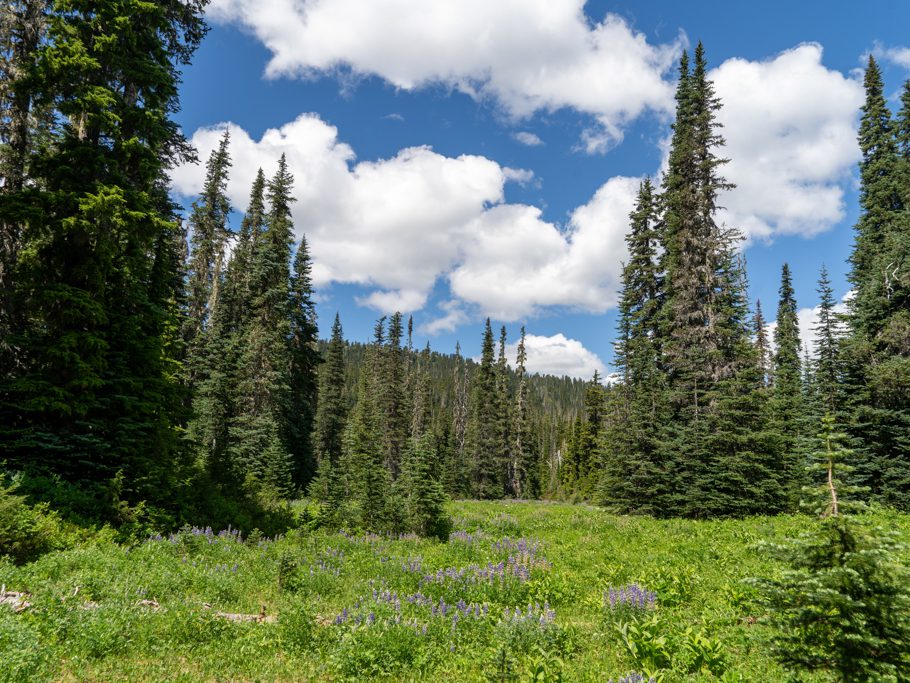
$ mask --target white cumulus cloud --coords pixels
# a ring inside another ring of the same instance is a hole
[[[525,344],[527,356],[526,369],[531,374],[537,373],[542,375],[567,376],[590,381],[596,369],[602,377],[605,373],[605,365],[597,355],[588,349],[579,340],[568,338],[560,332],[552,336],[543,336],[531,334],[526,335]],[[517,342],[507,345],[506,349],[509,362],[513,368],[516,366]]]
[[[665,113],[673,107],[672,88],[663,76],[670,70],[681,46],[681,40],[655,46],[618,16],[609,13],[599,22],[590,22],[584,13],[584,0],[373,0],[213,0],[208,15],[215,21],[237,23],[253,33],[273,55],[266,69],[267,76],[305,77],[342,70],[358,75],[377,75],[398,88],[409,90],[440,83],[479,99],[492,99],[515,119],[541,111],[567,107],[596,116],[604,138],[614,142],[621,139],[624,125],[648,109]]]
[[[876,43],[872,53],[877,58],[910,70],[910,47],[897,46],[893,47],[886,47],[880,43]]]
[[[333,282],[361,284],[369,289],[357,302],[384,312],[420,310],[438,280],[447,277],[455,300],[440,319],[426,324],[428,333],[452,329],[469,318],[462,305],[507,322],[556,306],[601,313],[614,305],[625,248],[624,235],[639,179],[620,177],[609,179],[588,203],[574,210],[565,231],[543,219],[538,207],[503,203],[506,182],[528,182],[534,174],[504,167],[485,157],[466,155],[455,158],[443,156],[426,147],[406,148],[390,159],[355,163],[355,152],[338,138],[337,130],[314,115],[303,115],[285,126],[267,131],[256,141],[241,128],[231,123],[199,129],[191,139],[204,160],[216,146],[225,128],[230,129],[233,166],[227,190],[233,206],[245,211],[250,186],[259,166],[269,175],[283,152],[295,177],[293,214],[298,235],[306,233],[314,262],[313,277],[317,287]],[[204,165],[179,166],[172,174],[173,187],[182,195],[192,197],[202,189]]]
[[[491,205],[502,203],[505,182],[529,178],[527,173],[506,168],[484,157],[468,155],[453,158],[440,155],[426,147],[408,148],[389,159],[354,164],[354,151],[337,138],[337,130],[314,115],[302,115],[290,124],[266,131],[260,140],[253,140],[242,128],[228,123],[198,130],[191,139],[204,160],[216,146],[225,127],[231,131],[232,170],[227,190],[233,206],[244,211],[250,187],[259,166],[271,173],[279,156],[284,153],[295,177],[293,214],[298,235],[306,233],[314,260],[313,277],[317,286],[333,282],[361,284],[378,289],[361,298],[363,303],[387,312],[395,310],[409,311],[421,308],[438,277],[449,270],[459,258],[463,243],[472,237],[477,218]],[[203,165],[185,165],[172,171],[174,189],[186,197],[200,192],[204,176]]]
[[[540,146],[544,144],[542,139],[537,135],[531,132],[525,131],[521,131],[514,133],[512,137],[518,142],[527,146]]]
[[[532,315],[549,306],[565,306],[584,311],[602,313],[615,305],[623,260],[626,254],[625,235],[639,184],[639,178],[615,177],[608,180],[588,203],[572,212],[566,232],[542,219],[540,208],[523,205],[501,205],[484,212],[475,223],[475,239],[465,245],[465,259],[448,275],[452,292],[465,301],[478,305],[488,314],[500,320],[509,321]]]
[[[781,53],[768,61],[728,60],[710,73],[723,104],[719,117],[727,143],[720,153],[732,160],[721,171],[738,188],[720,197],[726,209],[720,218],[742,229],[749,239],[768,239],[776,235],[797,234],[809,237],[832,227],[844,217],[844,193],[860,153],[856,141],[856,122],[864,91],[860,83],[822,65],[822,47],[817,44],[805,44]]]

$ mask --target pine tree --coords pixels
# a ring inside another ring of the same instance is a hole
[[[426,433],[421,436],[410,440],[406,452],[402,476],[405,486],[406,521],[408,529],[424,537],[435,537],[441,540],[447,540],[453,524],[445,512],[446,496],[439,480],[438,461],[434,440],[431,434]]]
[[[293,461],[293,479],[299,487],[304,487],[315,474],[316,464],[313,446],[313,431],[317,408],[318,388],[318,366],[321,360],[317,347],[318,333],[311,275],[311,263],[305,237],[303,237],[295,255],[292,281],[290,289],[290,319],[291,327],[290,350],[290,395],[286,419],[287,429],[286,439]]]
[[[194,202],[193,209],[189,220],[192,244],[191,257],[188,267],[188,312],[184,337],[193,350],[197,344],[197,338],[204,333],[216,303],[222,276],[222,266],[229,232],[228,219],[231,209],[227,194],[228,173],[232,164],[229,152],[230,136],[226,130],[219,143],[208,159],[203,190],[198,202]]]
[[[646,179],[640,187],[636,207],[630,215],[630,229],[626,239],[630,258],[623,268],[618,327],[619,339],[615,345],[616,368],[623,380],[613,402],[618,418],[612,421],[607,437],[608,446],[601,476],[599,496],[606,505],[622,511],[652,511],[663,505],[663,455],[660,451],[660,438],[653,425],[662,423],[666,385],[660,362],[660,312],[663,296],[663,279],[658,259],[659,235],[658,226],[658,201],[650,181]]]
[[[416,363],[411,362],[411,371],[414,376],[411,406],[410,439],[418,439],[425,435],[430,429],[432,416],[431,403],[429,370],[430,354],[430,346],[428,341],[425,347]],[[409,339],[410,335],[411,324],[409,319]]]
[[[532,443],[530,431],[528,397],[528,385],[525,366],[527,359],[525,326],[522,326],[516,353],[516,373],[518,377],[518,385],[515,396],[512,417],[511,433],[513,439],[510,450],[509,473],[509,486],[517,498],[527,497],[533,493],[535,487],[531,479],[534,473]]]
[[[28,197],[23,192],[28,172],[28,159],[38,138],[47,137],[51,122],[48,107],[40,105],[28,79],[39,56],[39,47],[46,34],[49,0],[22,0],[5,4],[0,11],[0,199],[0,326],[0,382],[8,378],[13,369],[20,365],[19,343],[22,331],[22,312],[17,304],[15,272],[21,247],[22,233],[29,211]]]
[[[815,335],[815,364],[813,376],[815,388],[819,395],[823,411],[832,415],[839,415],[841,401],[839,395],[840,391],[841,373],[839,356],[840,326],[834,309],[835,303],[833,292],[826,267],[822,266],[817,289],[819,296],[818,321],[814,329]]]
[[[500,332],[496,370],[496,404],[492,407],[496,414],[497,430],[496,458],[499,463],[500,477],[504,491],[511,495],[515,495],[515,491],[510,488],[509,465],[512,460],[511,447],[511,398],[509,369],[506,356],[507,332],[505,326],[502,326]]]
[[[174,317],[161,285],[169,279],[163,245],[175,229],[174,208],[166,193],[167,166],[192,156],[188,145],[171,116],[178,106],[179,68],[187,63],[205,32],[200,4],[167,0],[155,3],[127,0],[114,4],[52,6],[46,39],[39,45],[28,93],[54,110],[57,119],[49,141],[29,156],[29,216],[20,233],[15,298],[27,312],[21,335],[23,354],[11,391],[3,390],[3,457],[12,465],[57,473],[70,482],[110,482],[119,474],[127,500],[164,499],[172,477],[180,475],[184,461],[173,427],[180,420],[181,407],[165,332]]]
[[[497,375],[494,360],[494,345],[492,329],[488,318],[484,330],[481,355],[481,362],[472,379],[470,412],[467,433],[467,450],[470,456],[472,492],[477,498],[497,498],[502,496],[503,489],[500,477],[500,467],[499,454],[500,436],[497,414]]]
[[[703,47],[699,43],[691,71],[686,55],[682,57],[677,95],[677,113],[667,173],[664,178],[659,231],[663,247],[661,266],[663,273],[657,333],[660,377],[667,390],[654,392],[656,410],[666,410],[662,420],[651,422],[662,427],[657,439],[659,455],[651,460],[663,473],[664,488],[658,495],[660,513],[696,516],[746,513],[748,507],[764,509],[776,482],[770,462],[774,445],[763,427],[764,416],[763,383],[749,326],[751,319],[746,298],[745,262],[736,247],[742,238],[737,230],[716,223],[718,194],[732,187],[719,173],[725,161],[715,151],[724,144],[716,114],[721,106],[709,77]],[[747,481],[753,494],[744,507],[740,486]]]
[[[466,446],[468,430],[468,419],[469,411],[468,388],[469,387],[466,364],[461,353],[460,344],[456,342],[454,375],[453,380],[453,415],[452,434],[454,442],[454,457],[452,477],[453,481],[458,488],[451,492],[466,495],[469,491],[466,484],[470,479],[471,468],[467,459],[468,452]]]
[[[357,402],[345,431],[342,470],[347,483],[348,495],[358,510],[358,523],[365,528],[376,530],[389,528],[395,512],[390,504],[392,483],[382,436],[382,423],[385,416],[380,403],[379,385],[382,380],[385,339],[385,317],[376,323],[373,342],[364,361],[357,392]]]
[[[397,479],[401,469],[402,452],[406,442],[411,417],[406,392],[406,349],[402,347],[403,326],[401,313],[397,312],[389,319],[387,342],[382,352],[378,371],[376,388],[381,419],[381,431],[386,466],[393,479]]]
[[[862,681],[905,680],[910,674],[910,577],[897,561],[904,549],[895,536],[853,515],[846,494],[859,492],[844,484],[842,476],[850,470],[845,462],[852,454],[842,445],[846,435],[835,432],[833,418],[827,415],[823,423],[813,469],[821,476],[817,487],[808,489],[821,519],[800,537],[781,545],[769,545],[766,549],[788,566],[779,578],[756,580],[774,627],[775,656],[788,668],[795,671],[826,671],[845,683]]]
[[[871,56],[865,78],[866,97],[859,129],[861,190],[860,195],[861,214],[858,221],[849,277],[856,293],[849,303],[848,317],[849,333],[841,344],[850,432],[857,438],[860,457],[858,472],[872,490],[873,497],[905,509],[910,509],[910,379],[910,272],[907,255],[910,251],[910,205],[907,201],[907,158],[902,159],[898,151],[906,136],[901,127],[909,114],[903,112],[898,116],[897,135],[884,97],[881,73]]]
[[[346,419],[347,405],[345,398],[345,370],[343,333],[340,317],[337,313],[332,328],[332,334],[324,362],[320,371],[319,397],[315,431],[315,451],[319,464],[327,460],[337,467],[342,448],[342,436]]]
[[[286,440],[287,429],[286,420],[291,398],[290,355],[289,341],[291,337],[290,306],[290,268],[292,225],[290,213],[292,178],[283,155],[276,173],[267,186],[268,211],[265,229],[256,245],[253,257],[250,280],[250,318],[245,330],[241,332],[243,345],[237,387],[238,396],[237,415],[231,426],[231,460],[239,470],[271,487],[277,494],[286,495],[291,492],[292,480],[284,474],[293,472],[294,467]]]
[[[781,481],[786,483],[785,495],[790,499],[786,507],[794,507],[801,484],[802,468],[798,451],[803,414],[803,390],[800,360],[800,347],[798,313],[789,266],[785,263],[782,268],[776,326],[774,333],[775,346],[773,375],[774,379],[771,409],[776,428],[780,436],[781,462]]]
[[[768,386],[772,377],[772,356],[767,337],[767,324],[764,318],[760,301],[757,299],[753,323],[753,329],[755,341],[755,348],[758,359],[758,366],[761,377],[762,386]]]

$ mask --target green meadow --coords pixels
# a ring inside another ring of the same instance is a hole
[[[119,544],[105,531],[24,565],[0,564],[0,576],[8,591],[28,593],[19,604],[0,605],[0,678],[4,681],[306,681],[354,680],[563,681],[785,681],[788,675],[771,659],[761,608],[746,578],[773,575],[780,568],[761,551],[760,542],[780,540],[815,522],[800,516],[760,517],[742,520],[690,521],[615,516],[595,507],[541,502],[460,502],[450,505],[456,528],[448,542],[357,533],[329,533],[308,527],[306,509],[300,507],[300,526],[277,538],[195,529],[130,544]],[[910,537],[910,516],[878,511],[876,522]]]

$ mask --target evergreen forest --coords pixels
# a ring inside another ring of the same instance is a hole
[[[878,62],[868,57],[858,135],[860,206],[849,263],[850,297],[841,311],[827,270],[816,273],[819,317],[811,340],[801,339],[792,268],[783,263],[777,301],[751,301],[741,232],[717,218],[727,191],[724,130],[705,45],[684,50],[676,66],[675,114],[664,171],[642,182],[628,224],[616,329],[601,330],[615,350],[614,373],[582,380],[528,372],[525,330],[486,319],[477,359],[414,345],[414,319],[399,312],[376,319],[371,339],[346,339],[342,316],[317,320],[312,251],[294,217],[296,179],[285,156],[255,176],[244,213],[231,206],[227,189],[236,159],[228,130],[211,156],[200,158],[175,121],[182,72],[206,36],[205,0],[21,0],[0,6],[0,546],[2,591],[52,556],[100,543],[173,545],[190,558],[215,529],[228,529],[229,541],[274,553],[278,589],[340,608],[333,624],[353,633],[328,646],[318,617],[279,622],[281,643],[297,656],[315,642],[340,669],[307,668],[306,679],[441,676],[445,652],[420,662],[401,653],[420,651],[409,630],[400,653],[347,623],[356,614],[397,629],[385,580],[375,582],[373,611],[341,606],[351,595],[305,584],[305,563],[276,535],[287,534],[313,555],[317,538],[339,541],[306,561],[327,587],[341,575],[342,557],[379,547],[409,577],[410,553],[425,552],[426,576],[412,588],[411,605],[438,604],[446,580],[469,586],[460,620],[480,619],[482,603],[530,610],[505,617],[482,671],[487,680],[583,680],[571,657],[584,649],[582,631],[559,631],[550,610],[581,601],[584,590],[546,574],[548,563],[520,530],[537,529],[545,512],[509,512],[518,501],[549,501],[572,534],[585,534],[577,515],[593,510],[627,521],[591,523],[602,532],[627,524],[640,553],[665,518],[696,538],[708,527],[725,540],[771,538],[768,552],[792,572],[742,559],[748,571],[766,577],[731,585],[732,604],[767,614],[767,657],[735,674],[750,645],[723,656],[723,635],[743,630],[739,615],[716,630],[680,630],[661,646],[659,610],[675,609],[722,579],[700,564],[704,585],[687,569],[599,558],[597,612],[621,644],[629,672],[599,668],[604,680],[785,680],[783,670],[811,672],[812,680],[906,680],[910,673],[910,599],[899,562],[907,550],[880,525],[906,530],[910,503],[910,80],[892,112]],[[186,672],[186,681],[221,678],[292,680],[296,674],[260,662],[258,672],[209,663]],[[192,159],[205,166],[204,187],[187,210],[171,197],[169,172]],[[89,668],[49,669],[49,679],[167,678],[163,670],[103,668],[96,652]],[[463,544],[474,582],[430,564],[445,545]],[[18,616],[0,621],[0,653],[31,640]],[[503,556],[472,556],[471,544],[502,537]],[[494,588],[483,587],[485,562],[507,575]],[[44,671],[45,661],[22,660],[20,681]],[[453,671],[458,679],[481,675],[466,658]],[[813,608],[839,615],[840,622],[807,617]],[[244,549],[210,562],[247,561]],[[470,631],[468,650],[492,635]],[[249,586],[223,589],[242,603]],[[809,518],[815,535],[795,541]]]

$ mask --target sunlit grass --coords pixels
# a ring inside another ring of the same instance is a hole
[[[546,503],[460,502],[451,505],[456,530],[448,543],[405,537],[295,530],[278,539],[245,539],[198,529],[125,547],[103,536],[73,549],[47,554],[27,566],[0,564],[0,576],[9,589],[31,592],[31,607],[19,614],[0,606],[0,680],[340,680],[348,678],[403,680],[549,680],[602,681],[648,670],[664,681],[784,681],[787,675],[769,657],[761,615],[743,578],[771,574],[778,569],[754,547],[757,541],[798,533],[810,520],[794,516],[701,522],[613,516],[597,508]],[[611,603],[610,593],[630,587],[650,592],[633,605]],[[910,536],[910,517],[881,512],[879,522]],[[231,621],[223,614],[265,616],[259,621]]]

